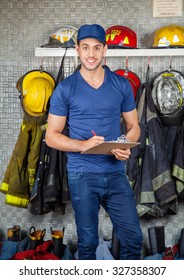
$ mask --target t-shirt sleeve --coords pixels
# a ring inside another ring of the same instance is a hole
[[[63,87],[62,86],[60,82],[55,89],[51,96],[50,101],[49,113],[60,116],[67,116],[68,112],[68,108],[67,103],[65,96]]]
[[[123,86],[122,86],[124,98],[122,103],[121,110],[123,112],[128,112],[134,110],[136,107],[134,96],[133,90],[129,81],[125,78],[124,81]]]

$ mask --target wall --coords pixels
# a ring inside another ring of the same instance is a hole
[[[49,35],[59,27],[65,24],[69,24],[78,27],[82,24],[87,23],[99,23],[106,29],[113,25],[125,25],[132,29],[137,33],[138,41],[138,47],[142,47],[141,42],[145,35],[149,34],[157,28],[172,23],[183,24],[184,16],[181,18],[152,18],[152,0],[148,0],[126,1],[122,0],[116,1],[105,0],[99,1],[79,0],[75,1],[67,0],[63,1],[57,0],[50,1],[46,0],[41,1],[37,0],[27,1],[29,0],[0,0],[1,7],[0,28],[0,180],[2,180],[8,163],[18,136],[23,113],[20,105],[19,94],[16,88],[16,83],[20,76],[30,70],[37,69],[42,65],[44,70],[49,71],[56,78],[60,63],[60,58],[45,58],[35,57],[35,48],[39,47],[48,41]],[[66,209],[66,214],[62,216],[52,212],[48,214],[37,216],[32,215],[28,209],[22,209],[9,206],[5,204],[5,195],[0,193],[0,232],[2,238],[6,237],[7,228],[12,226],[18,224],[27,232],[32,224],[37,228],[47,228],[47,233],[46,237],[50,239],[50,227],[60,229],[65,225],[65,237],[64,242],[72,245],[76,243],[76,234],[72,208],[69,204]],[[148,248],[148,243],[147,228],[153,225],[164,225],[166,229],[166,245],[169,246],[177,242],[181,228],[184,227],[183,210],[183,205],[179,204],[179,213],[174,216],[169,216],[158,219],[141,219],[141,223],[144,235],[145,248]],[[129,58],[129,69],[137,73],[143,82],[145,81],[145,75],[147,64],[147,58]],[[169,58],[159,57],[161,58],[151,58],[150,62],[151,70],[151,76],[163,70],[168,69],[170,63]],[[112,227],[108,218],[102,209],[100,212],[100,225],[99,229],[100,235],[110,239]],[[125,67],[125,58],[107,58],[107,65],[113,70]],[[177,70],[183,71],[184,63],[184,57],[172,59],[172,66],[177,68]],[[68,59],[66,62],[65,77],[73,71],[73,60]]]

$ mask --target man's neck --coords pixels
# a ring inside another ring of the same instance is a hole
[[[104,80],[105,71],[104,70],[102,66],[101,66],[94,70],[87,70],[83,65],[80,70],[80,72],[82,76],[87,83],[93,87],[97,89],[98,88],[103,84]]]

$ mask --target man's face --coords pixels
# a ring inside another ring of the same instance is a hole
[[[87,38],[80,41],[79,45],[76,46],[76,49],[81,61],[82,66],[86,68],[87,70],[91,71],[97,69],[101,64],[102,60],[106,53],[107,49],[107,45],[104,46],[103,43],[102,43],[95,39],[91,38]]]

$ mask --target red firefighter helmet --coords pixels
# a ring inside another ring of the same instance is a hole
[[[116,25],[118,26],[113,26],[107,29],[106,32],[106,42],[108,46],[108,48],[137,48],[137,36],[135,32],[129,28],[125,26]]]
[[[133,72],[129,70],[125,69],[119,69],[115,71],[115,73],[121,76],[123,76],[128,79],[128,80],[130,83],[133,90],[134,96],[135,99],[136,97],[137,91],[141,83],[140,78]]]

